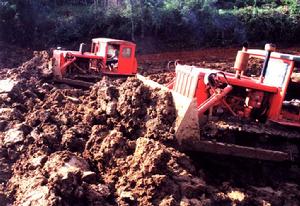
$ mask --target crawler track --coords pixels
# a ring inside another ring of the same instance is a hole
[[[240,146],[252,148],[259,150],[265,150],[281,152],[285,153],[286,155],[276,157],[276,153],[269,153],[270,157],[267,157],[268,153],[263,152],[256,157],[259,159],[268,159],[278,161],[283,161],[287,160],[299,164],[300,162],[299,156],[300,142],[300,133],[299,129],[293,128],[286,128],[274,123],[270,123],[266,124],[254,122],[246,121],[224,119],[222,120],[211,120],[209,121],[201,127],[201,139],[207,140]],[[253,155],[253,159],[257,156]],[[237,156],[237,154],[233,154]]]

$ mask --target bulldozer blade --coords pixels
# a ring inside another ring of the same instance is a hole
[[[143,76],[139,74],[136,74],[137,79],[138,79],[144,83],[145,85],[150,87],[151,88],[156,89],[158,88],[165,91],[169,91],[171,90],[166,87],[154,81]]]
[[[185,142],[198,142],[200,139],[199,122],[198,117],[197,106],[197,102],[196,98],[191,99],[184,96],[176,92],[172,91],[173,102],[174,102],[177,113],[177,116],[175,124],[175,135],[177,139],[179,144],[185,144]]]
[[[171,92],[175,108],[176,108],[176,112],[175,131],[175,135],[177,140],[180,145],[185,143],[185,141],[190,142],[199,141],[200,139],[199,123],[198,119],[197,106],[197,102],[196,98],[189,98],[182,95],[169,89],[168,88],[141,75],[137,74],[137,78],[141,81],[147,86],[154,89],[158,88],[164,91],[166,91]]]

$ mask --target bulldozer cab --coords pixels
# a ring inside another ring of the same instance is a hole
[[[104,68],[102,69],[102,73],[106,74],[129,75],[133,75],[137,73],[137,61],[135,55],[135,50],[136,46],[134,43],[122,40],[111,39],[105,38],[97,38],[92,40],[91,52],[96,55],[103,58],[103,62]]]
[[[278,91],[271,95],[272,96],[269,102],[269,113],[268,115],[271,121],[276,122],[280,124],[289,126],[300,127],[300,96],[299,92],[300,86],[300,75],[299,71],[300,63],[300,56],[275,52],[271,53],[262,82],[263,85],[267,85],[276,88]],[[248,51],[252,57],[264,58],[265,51],[261,50],[248,50]]]
[[[300,56],[296,56],[292,55],[289,58],[293,60],[289,65],[287,69],[286,76],[286,80],[285,80],[287,83],[280,113],[280,123],[285,125],[292,126],[300,127],[300,95],[299,91],[300,87]]]

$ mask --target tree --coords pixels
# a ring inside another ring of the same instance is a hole
[[[131,37],[132,41],[135,41],[135,34],[134,36],[135,30],[135,25],[134,12],[135,4],[136,6],[135,0],[129,0],[130,4],[131,16],[130,14],[131,24]]]

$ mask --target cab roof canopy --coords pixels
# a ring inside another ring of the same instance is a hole
[[[276,52],[272,52],[271,54],[271,58],[272,57],[283,59],[290,60],[298,62],[300,62],[300,56],[298,55],[287,54]],[[251,53],[258,54],[262,56],[265,56],[266,55],[266,51],[265,50],[253,49],[248,49],[248,51],[251,55]]]
[[[135,44],[131,42],[122,40],[107,38],[93,38],[92,41],[93,42],[109,43],[116,44],[123,44],[128,45],[135,46]]]

